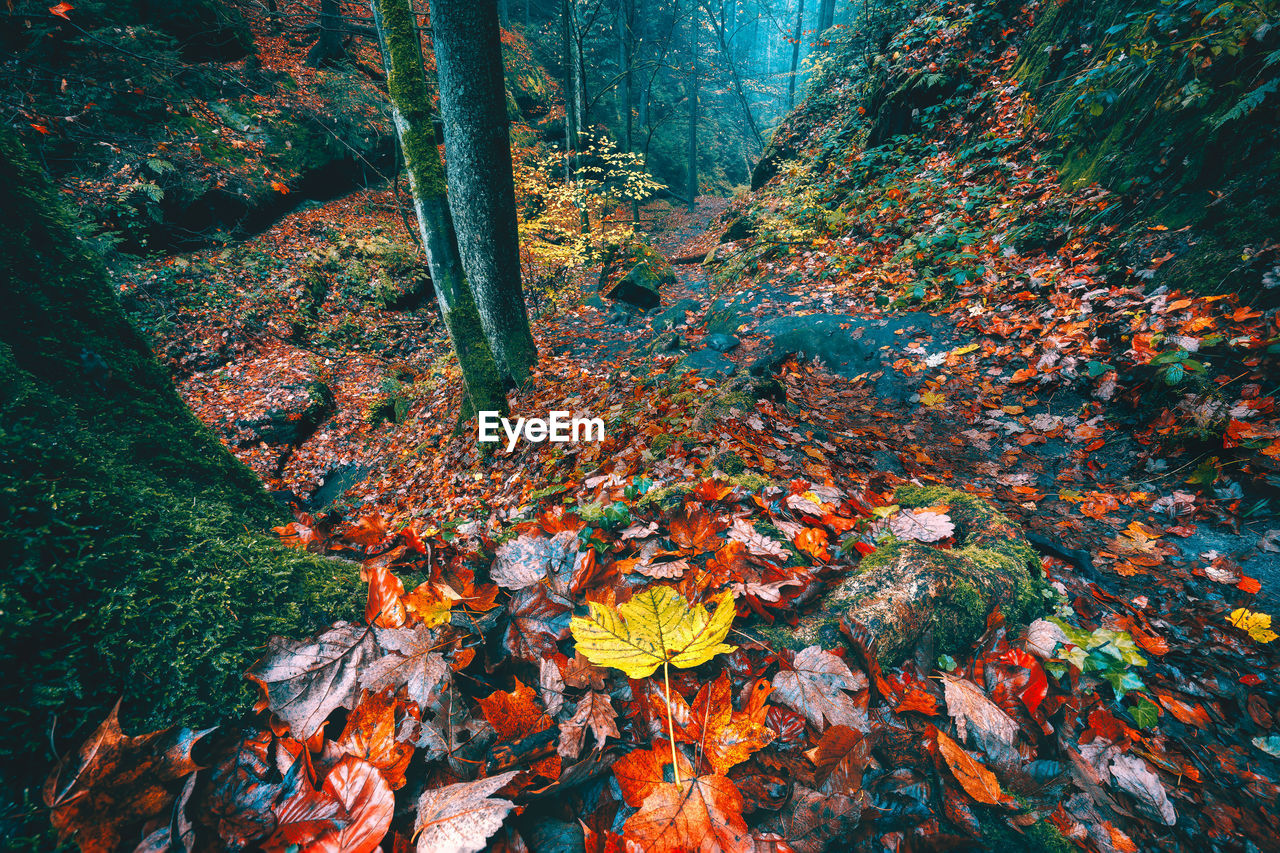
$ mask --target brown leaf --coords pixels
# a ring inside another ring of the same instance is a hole
[[[125,735],[118,724],[119,702],[104,721],[73,756],[64,757],[45,782],[43,792],[44,804],[52,809],[52,821],[61,842],[74,837],[82,851],[113,851],[122,843],[125,828],[165,814],[182,788],[182,779],[199,768],[191,756],[191,748],[206,733],[172,728],[133,737]]]
[[[455,784],[424,792],[418,803],[418,813],[414,823],[419,853],[474,853],[485,848],[489,837],[499,829],[513,806],[511,801],[490,796],[511,781],[521,771],[513,771],[471,782]]]
[[[608,735],[618,739],[620,735],[615,722],[617,713],[613,707],[607,694],[589,691],[578,703],[574,716],[569,720],[562,723],[558,751],[563,758],[575,758],[580,754],[586,729],[590,728],[595,738],[597,749],[602,748]]]
[[[982,735],[1009,746],[1014,745],[1019,725],[972,683],[945,673],[941,676],[944,688],[944,698],[948,712],[955,722],[962,741],[966,738],[969,724]]]
[[[681,853],[692,850],[707,851],[735,851],[749,848],[751,841],[742,815],[743,803],[740,793],[731,781],[723,776],[709,775],[685,780],[680,784],[661,782],[645,799],[640,809],[627,820],[624,826],[626,836],[641,843],[648,853]]]
[[[797,785],[792,796],[789,819],[785,825],[785,834],[788,846],[796,853],[818,853],[839,848],[831,842],[843,835],[860,820],[862,809],[859,801],[847,795],[823,793]]]
[[[378,645],[391,653],[370,661],[360,674],[360,685],[368,690],[381,691],[406,686],[408,697],[424,709],[429,707],[440,685],[450,674],[448,662],[441,653],[434,650],[436,644],[433,632],[421,624],[411,628],[389,629],[375,629]]]
[[[870,744],[862,732],[843,725],[833,725],[826,730],[816,746],[805,753],[815,766],[814,778],[824,792],[835,794],[851,794],[861,787],[862,774],[870,753]]]
[[[1000,805],[1005,798],[994,775],[944,732],[937,731],[937,740],[942,756],[965,791],[977,801],[990,805]]]
[[[250,668],[247,675],[264,689],[269,709],[289,725],[292,735],[305,741],[318,731],[330,713],[338,707],[354,708],[359,696],[361,674],[364,668],[377,654],[371,629],[339,621],[330,629],[310,640],[295,641],[277,637],[268,640],[268,653]]]
[[[864,692],[869,684],[863,672],[853,673],[842,659],[816,646],[811,646],[796,654],[791,670],[781,672],[773,678],[774,695],[777,699],[804,715],[807,720],[819,730],[824,729],[828,723],[863,729],[867,726],[865,708],[860,708],[845,691]]]

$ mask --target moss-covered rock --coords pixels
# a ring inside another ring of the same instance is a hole
[[[8,179],[0,185],[0,208],[7,212],[0,234],[0,288],[6,308],[0,318],[0,550],[5,568],[0,580],[0,676],[9,694],[0,715],[0,787],[14,793],[39,780],[56,756],[100,721],[120,695],[127,730],[173,723],[207,724],[248,710],[253,694],[241,676],[271,634],[304,636],[339,618],[358,617],[362,599],[357,567],[286,549],[274,542],[267,528],[287,519],[258,482],[183,405],[168,378],[116,305],[101,262],[87,250],[59,195],[10,133],[0,133],[0,162]]]
[[[611,283],[607,283],[602,289],[605,298],[626,303],[642,310],[648,310],[660,306],[662,288],[675,285],[676,279],[674,270],[666,258],[646,244],[637,243],[627,246],[618,267],[627,271]]]
[[[987,502],[966,493],[943,487],[901,487],[894,498],[903,507],[921,507],[945,504],[955,528],[956,547],[948,551],[913,541],[889,539],[858,565],[848,577],[827,591],[814,611],[801,615],[797,627],[775,626],[757,632],[772,644],[798,649],[814,644],[830,648],[846,639],[846,626],[863,628],[873,640],[874,652],[882,666],[894,666],[907,656],[923,633],[932,629],[936,650],[946,653],[963,652],[981,633],[991,612],[998,606],[1011,622],[1033,617],[1043,600],[1038,557],[1016,525]]]

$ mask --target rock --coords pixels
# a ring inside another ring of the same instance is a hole
[[[762,313],[776,316],[782,313],[783,307],[800,300],[786,292],[772,293],[759,288],[730,297],[723,297],[713,300],[708,308],[706,325],[708,333],[736,334],[751,318]]]
[[[322,382],[317,380],[309,383],[297,383],[284,386],[271,393],[275,400],[265,414],[255,418],[235,421],[236,444],[241,447],[263,444],[274,444],[296,446],[306,439],[333,410],[335,402],[331,390]]]
[[[653,249],[643,244],[637,244],[629,248],[626,262],[620,266],[626,269],[626,263],[631,263],[628,271],[614,282],[602,288],[603,296],[607,299],[625,303],[646,311],[660,305],[661,289],[675,284],[676,276],[669,263]]]
[[[759,327],[758,333],[770,340],[770,349],[750,366],[751,374],[759,376],[771,371],[790,356],[821,359],[835,374],[850,378],[883,370],[883,374],[876,382],[876,393],[882,398],[904,403],[912,393],[911,384],[890,367],[893,361],[906,355],[906,349],[918,335],[933,335],[933,342],[926,347],[933,352],[949,348],[953,340],[947,318],[940,318],[921,312],[913,312],[886,319],[869,319],[852,315],[826,314],[780,317],[767,321]]]
[[[655,331],[678,328],[687,324],[686,319],[687,312],[697,311],[700,306],[699,301],[689,298],[685,298],[678,301],[665,310],[653,317],[651,324]]]
[[[672,367],[672,372],[676,374],[693,371],[704,377],[715,378],[724,378],[733,375],[737,370],[736,365],[722,354],[709,350],[703,349],[689,354]]]
[[[726,353],[731,351],[740,345],[740,341],[736,336],[720,333],[713,333],[708,335],[704,338],[703,343],[709,348],[720,353]]]
[[[1265,551],[1258,547],[1260,530],[1238,534],[1201,525],[1190,537],[1172,539],[1188,562],[1212,563],[1211,551],[1229,558],[1238,564],[1244,575],[1260,580],[1262,587],[1250,608],[1271,612],[1280,604],[1280,553]],[[1232,587],[1213,583],[1210,588],[1217,586],[1221,594],[1229,596],[1234,592]],[[1273,517],[1263,528],[1280,526]]]
[[[679,334],[673,331],[668,331],[657,335],[650,344],[650,349],[655,352],[674,352],[679,350],[685,348],[684,342]]]
[[[326,474],[305,504],[306,511],[315,513],[323,511],[340,498],[346,491],[359,483],[368,475],[370,470],[367,466],[351,463],[347,463],[338,466]]]
[[[998,606],[1010,623],[1036,618],[1044,607],[1039,557],[1016,524],[989,504],[969,494],[942,487],[903,486],[893,497],[903,507],[947,506],[956,542],[954,549],[935,548],[920,542],[888,538],[874,553],[863,558],[845,579],[824,591],[815,609],[800,616],[797,628],[775,627],[753,629],[768,642],[796,650],[817,644],[829,649],[842,642],[874,654],[881,667],[895,666],[911,654],[918,640],[931,631],[937,653],[958,654],[969,648],[985,628],[988,615]]]

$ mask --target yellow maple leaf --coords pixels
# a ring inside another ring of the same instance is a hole
[[[931,408],[936,407],[945,402],[945,396],[934,391],[927,391],[919,395],[920,402],[926,406]]]
[[[1268,643],[1276,640],[1278,635],[1271,630],[1271,615],[1259,612],[1251,611],[1246,608],[1237,608],[1227,617],[1228,621],[1236,627],[1247,632],[1251,638],[1260,643]]]
[[[573,617],[570,626],[578,651],[594,664],[620,669],[631,679],[647,678],[666,662],[681,669],[703,664],[718,654],[735,651],[735,647],[724,643],[735,614],[731,591],[725,590],[714,600],[715,610],[711,613],[701,604],[692,605],[671,587],[656,586],[639,594],[615,609],[599,602],[588,602],[589,616]]]

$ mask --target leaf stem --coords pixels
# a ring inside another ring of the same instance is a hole
[[[675,742],[674,724],[671,706],[671,698],[668,665],[665,659],[663,663],[664,684],[669,730],[671,754],[675,784],[679,787],[682,783],[678,765],[678,760]]]

